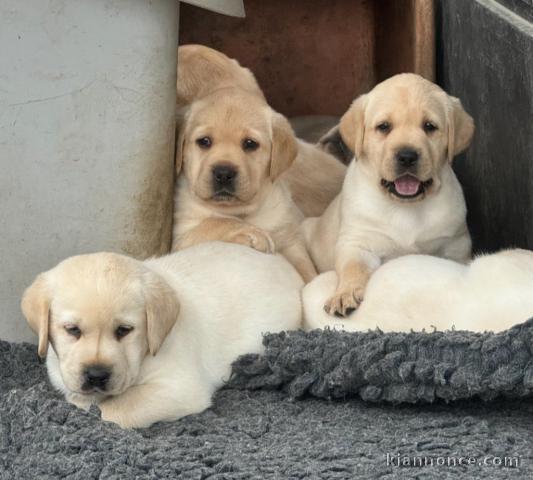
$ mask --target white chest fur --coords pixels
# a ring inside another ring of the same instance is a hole
[[[350,244],[373,252],[384,261],[402,255],[413,253],[421,253],[439,255],[449,242],[466,232],[466,208],[462,191],[458,181],[450,166],[446,165],[442,170],[439,189],[418,202],[403,202],[395,200],[381,190],[379,186],[366,178],[355,162],[350,168],[345,181],[353,184],[343,188],[341,207],[341,224],[339,236],[339,244]]]

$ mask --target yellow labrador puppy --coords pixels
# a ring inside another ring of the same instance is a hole
[[[451,329],[477,331],[502,331],[527,320],[533,316],[533,252],[516,249],[478,257],[467,265],[450,260],[426,255],[408,255],[387,262],[372,275],[366,289],[365,300],[353,315],[353,320],[348,321],[330,316],[323,309],[324,302],[334,293],[337,283],[336,273],[332,271],[322,274],[303,289],[304,328],[309,330],[328,327],[351,331],[362,331],[378,328],[384,332],[396,331],[447,330]]]
[[[208,95],[217,89],[230,87],[241,88],[264,99],[264,95],[253,74],[250,70],[242,66],[235,60],[214,49],[200,45],[193,44],[178,46],[177,93],[177,109],[185,108],[195,101]]]
[[[237,88],[227,88],[217,90],[192,104],[185,117],[178,141],[176,160],[179,176],[177,181],[173,243],[174,251],[202,242],[216,240],[242,244],[266,253],[280,252],[291,262],[306,282],[315,277],[316,271],[306,249],[298,226],[304,217],[293,201],[289,190],[280,177],[292,164],[297,154],[297,143],[289,123],[283,116],[273,111],[261,97]]]
[[[183,111],[195,101],[199,100],[218,90],[230,87],[239,88],[264,100],[264,95],[251,71],[241,66],[238,62],[215,50],[201,45],[186,45],[178,47],[178,64],[177,103],[180,117]],[[287,183],[294,201],[305,216],[320,216],[329,204],[340,191],[347,168],[333,156],[305,141],[297,139],[296,144],[297,154],[291,166],[281,176]]]
[[[302,225],[308,249],[318,270],[322,272],[335,269],[338,276],[337,288],[324,306],[328,313],[343,316],[350,314],[362,301],[366,285],[371,274],[382,262],[409,253],[425,253],[464,262],[469,260],[471,253],[471,242],[466,223],[466,208],[461,187],[451,167],[452,159],[470,144],[474,129],[472,118],[464,111],[459,100],[446,94],[440,87],[414,74],[399,74],[377,85],[371,92],[356,99],[341,121],[339,127],[343,139],[355,153],[355,160],[349,166],[341,194],[336,198],[320,218],[307,219]]]
[[[72,403],[83,409],[97,403],[104,420],[114,422],[125,428],[146,427],[157,421],[169,421],[204,410],[210,405],[212,395],[230,375],[231,364],[240,354],[262,351],[262,333],[299,328],[301,318],[300,290],[303,284],[293,268],[280,256],[267,256],[242,246],[220,243],[208,243],[168,256],[143,262],[113,253],[98,253],[71,257],[39,276],[23,295],[22,309],[31,327],[39,335],[38,354],[46,359],[50,382]]]

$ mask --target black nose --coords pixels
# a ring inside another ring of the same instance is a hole
[[[238,172],[234,167],[227,165],[216,165],[212,171],[213,177],[217,185],[222,186],[228,186],[232,185]]]
[[[101,389],[105,389],[111,375],[110,368],[100,365],[92,365],[94,366],[87,367],[84,372],[84,385],[85,389],[89,389],[93,387],[96,387]]]
[[[404,167],[411,167],[417,162],[419,158],[419,154],[415,150],[406,148],[399,150],[396,154],[396,158],[399,164]]]

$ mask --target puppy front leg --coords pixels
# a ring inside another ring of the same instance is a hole
[[[306,284],[312,280],[317,276],[317,272],[313,263],[307,251],[303,242],[298,241],[283,250],[281,253],[294,267],[300,275]]]
[[[273,253],[275,249],[273,240],[268,233],[252,225],[237,219],[222,217],[211,217],[204,220],[198,225],[184,234],[177,242],[177,249],[182,249],[200,243],[210,241],[220,241],[241,244],[265,253]]]
[[[124,428],[145,428],[159,421],[171,421],[194,413],[198,413],[209,407],[211,403],[211,396],[206,392],[197,390],[191,399],[191,391],[181,392],[174,391],[172,387],[164,384],[141,384],[132,386],[120,395],[106,399],[98,405],[101,411],[101,418],[106,421],[113,422]]]
[[[81,394],[71,393],[66,393],[66,400],[70,403],[83,410],[89,410],[92,404],[96,403],[94,399]]]
[[[336,270],[338,277],[338,283],[337,288],[333,296],[324,304],[324,309],[328,314],[343,317],[350,315],[360,304],[363,300],[365,288],[372,273],[381,263],[379,257],[367,251],[354,251],[349,256],[343,255],[337,260]]]

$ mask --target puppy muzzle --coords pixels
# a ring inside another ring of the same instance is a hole
[[[111,368],[101,365],[93,365],[88,367],[83,371],[82,378],[82,391],[85,393],[100,392],[104,392],[107,390],[111,376]]]
[[[212,177],[213,199],[218,200],[227,200],[234,197],[236,188],[236,180],[238,175],[238,171],[234,166],[226,164],[217,164],[212,169]]]
[[[407,200],[411,199],[415,199],[422,196],[430,188],[433,183],[433,179],[429,179],[425,181],[420,180],[415,176],[408,173],[400,176],[393,181],[382,179],[381,184],[387,191],[398,198]]]

